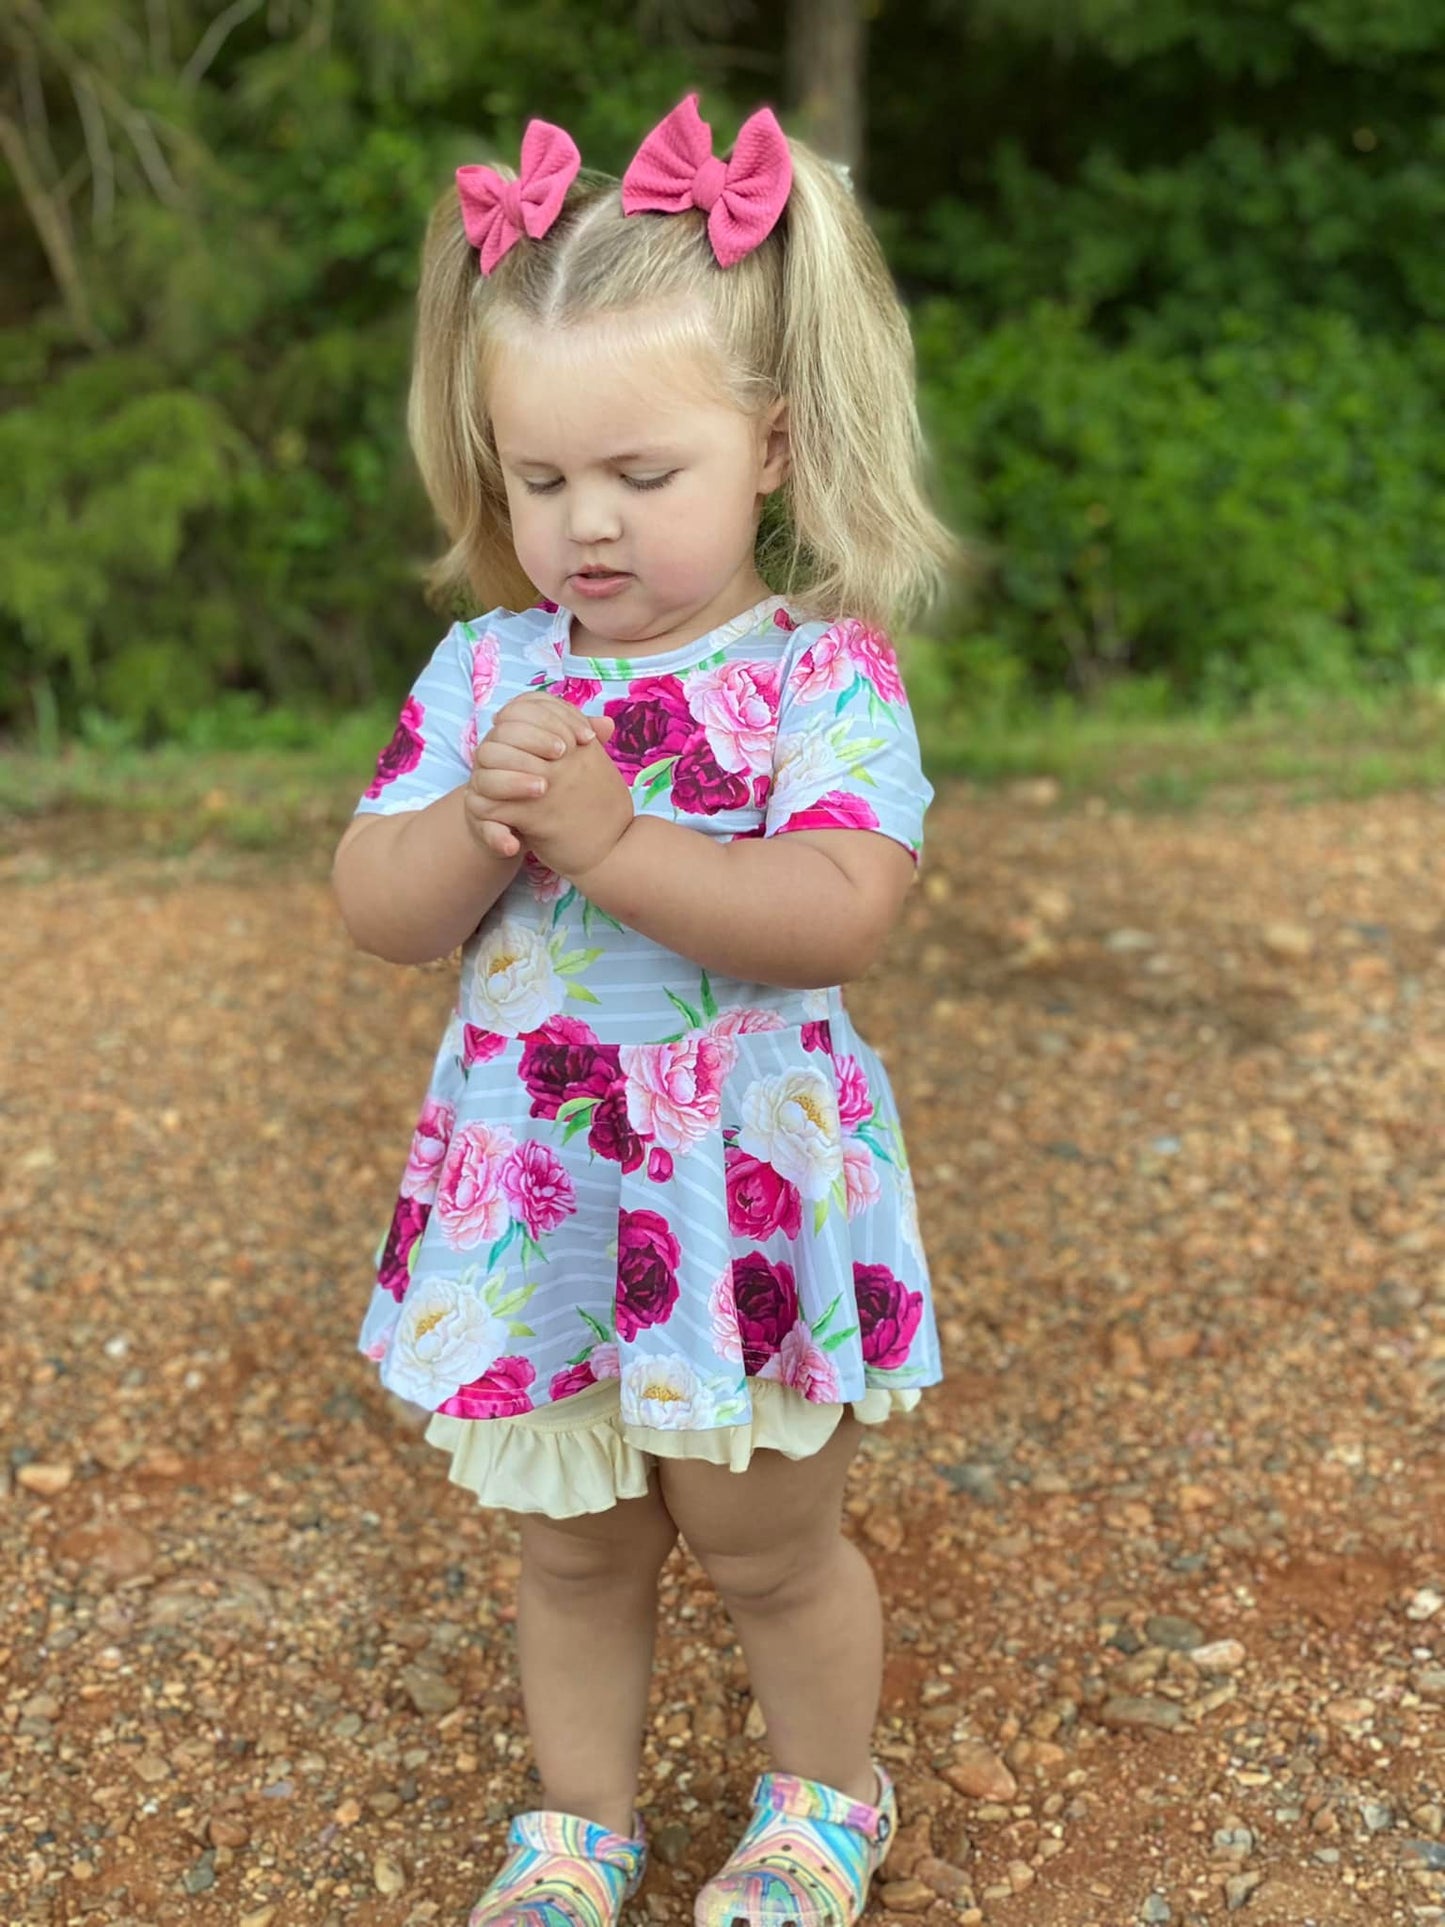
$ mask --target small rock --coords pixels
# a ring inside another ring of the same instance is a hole
[[[245,1846],[250,1841],[250,1831],[244,1823],[232,1815],[212,1815],[209,1821],[207,1830],[208,1838],[213,1845],[234,1850]]]
[[[151,1567],[156,1557],[155,1543],[144,1531],[126,1521],[111,1520],[96,1524],[78,1526],[56,1538],[54,1548],[57,1557],[84,1565],[112,1580],[122,1581],[137,1577]]]
[[[1377,1802],[1367,1801],[1362,1804],[1361,1812],[1365,1827],[1372,1833],[1387,1830],[1393,1823],[1394,1815],[1389,1807]]]
[[[1000,1494],[996,1476],[992,1467],[982,1463],[962,1463],[945,1467],[942,1472],[952,1489],[991,1504],[999,1500]]]
[[[182,1876],[182,1884],[188,1894],[195,1895],[209,1890],[215,1883],[215,1854],[208,1849]]]
[[[1433,1841],[1412,1839],[1404,1843],[1404,1852],[1420,1863],[1427,1872],[1445,1872],[1445,1845]]]
[[[1408,1603],[1405,1610],[1407,1618],[1413,1621],[1426,1621],[1433,1617],[1445,1603],[1445,1596],[1433,1587],[1425,1587],[1416,1591]]]
[[[1228,1639],[1197,1646],[1188,1652],[1188,1657],[1200,1671],[1214,1673],[1233,1673],[1243,1667],[1247,1659],[1246,1649],[1238,1640]]]
[[[452,1711],[460,1702],[460,1693],[441,1675],[419,1666],[409,1666],[402,1669],[398,1677],[417,1712],[426,1715],[439,1715]]]
[[[1099,1719],[1104,1725],[1117,1729],[1142,1728],[1172,1730],[1178,1727],[1182,1718],[1181,1708],[1174,1703],[1153,1698],[1116,1695],[1105,1701],[1099,1711]]]
[[[1236,1911],[1242,1908],[1263,1881],[1264,1875],[1259,1871],[1250,1871],[1231,1876],[1225,1883],[1226,1904],[1229,1911]]]
[[[50,1721],[58,1717],[61,1711],[61,1703],[51,1693],[39,1693],[32,1696],[21,1704],[22,1716]]]
[[[1272,956],[1289,961],[1300,961],[1311,957],[1314,946],[1313,937],[1309,929],[1301,924],[1284,921],[1272,921],[1264,926],[1261,932],[1261,943]]]
[[[766,1719],[760,1703],[754,1698],[750,1703],[744,1726],[744,1734],[746,1738],[756,1741],[765,1738],[767,1730]]]
[[[889,1555],[895,1555],[901,1550],[904,1542],[904,1532],[901,1520],[892,1512],[874,1510],[867,1515],[863,1524],[863,1531],[868,1540]]]
[[[924,1856],[919,1859],[915,1868],[916,1877],[932,1890],[935,1895],[958,1904],[972,1901],[971,1879],[963,1869],[934,1856]]]
[[[885,1882],[880,1889],[880,1897],[885,1908],[890,1912],[919,1913],[926,1911],[934,1902],[937,1897],[934,1890],[919,1878],[903,1878],[898,1880]]]
[[[1008,1863],[1007,1872],[1011,1892],[1015,1894],[1020,1893],[1032,1885],[1035,1878],[1035,1871],[1029,1864],[1019,1860],[1013,1860]]]
[[[980,1741],[965,1741],[956,1747],[949,1762],[941,1771],[941,1776],[951,1787],[970,1798],[995,1801],[1011,1801],[1017,1796],[1017,1781],[1002,1760]]]
[[[1157,939],[1151,934],[1133,928],[1120,928],[1109,933],[1105,939],[1105,947],[1111,952],[1118,954],[1148,951],[1156,947]]]
[[[1333,1722],[1346,1725],[1359,1724],[1371,1718],[1375,1711],[1375,1701],[1364,1697],[1342,1697],[1328,1703],[1324,1708],[1325,1716]]]
[[[1422,1698],[1435,1703],[1445,1702],[1445,1666],[1427,1665],[1419,1669],[1413,1676],[1412,1682],[1416,1691]]]
[[[1152,1893],[1145,1900],[1140,1910],[1139,1920],[1148,1923],[1168,1923],[1172,1918],[1172,1911],[1166,1897],[1157,1893]]]
[[[391,1897],[403,1892],[405,1885],[405,1875],[395,1861],[385,1854],[378,1854],[373,1861],[372,1873],[374,1886],[379,1893],[386,1897]]]
[[[652,1844],[657,1855],[667,1866],[676,1867],[682,1864],[691,1845],[691,1833],[684,1825],[673,1823],[661,1827],[652,1837]]]
[[[237,1927],[274,1927],[278,1914],[278,1907],[273,1903],[242,1916]]]
[[[1150,1643],[1174,1651],[1191,1652],[1202,1645],[1204,1637],[1202,1630],[1191,1621],[1177,1616],[1162,1614],[1152,1616],[1145,1621],[1145,1632]]]
[[[42,1496],[54,1496],[68,1487],[74,1476],[74,1466],[66,1463],[33,1462],[19,1467],[15,1476],[21,1486]]]
[[[153,1751],[145,1751],[131,1762],[132,1768],[137,1777],[147,1784],[157,1784],[169,1778],[171,1770],[166,1760]]]

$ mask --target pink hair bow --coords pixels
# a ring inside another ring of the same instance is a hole
[[[792,184],[792,165],[786,138],[771,108],[759,108],[742,124],[730,159],[725,163],[713,154],[711,128],[699,116],[696,92],[685,97],[645,138],[622,178],[622,207],[626,216],[641,211],[681,212],[695,206],[708,212],[707,233],[719,265],[730,267],[768,235],[781,215]]]
[[[472,245],[479,250],[479,271],[487,276],[524,232],[534,240],[545,234],[559,215],[568,188],[580,169],[581,156],[575,142],[561,127],[534,118],[528,122],[521,145],[519,179],[504,181],[491,166],[466,164],[455,171],[465,230]]]

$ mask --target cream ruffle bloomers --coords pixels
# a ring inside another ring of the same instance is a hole
[[[428,1442],[452,1453],[447,1479],[475,1493],[482,1506],[563,1518],[608,1510],[619,1500],[646,1496],[651,1462],[659,1458],[700,1460],[745,1471],[755,1450],[774,1449],[795,1460],[810,1456],[827,1444],[847,1407],[811,1402],[792,1388],[770,1379],[748,1380],[754,1413],[747,1423],[707,1430],[671,1431],[622,1423],[619,1382],[608,1378],[535,1411],[510,1418],[470,1420],[432,1412],[423,1435]],[[865,1425],[881,1424],[895,1412],[912,1410],[920,1401],[920,1391],[874,1387],[852,1403],[853,1414]]]

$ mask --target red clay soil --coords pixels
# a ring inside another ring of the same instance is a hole
[[[913,1416],[869,1436],[853,1482],[852,1527],[875,1561],[891,1618],[880,1750],[898,1778],[904,1825],[870,1914],[942,1927],[1197,1927],[1238,1914],[1243,1927],[1413,1927],[1445,1917],[1445,797],[1135,817],[1100,806],[1063,813],[1038,786],[987,799],[946,785],[931,817],[923,880],[883,963],[848,993],[860,1026],[889,1062],[908,1128],[950,1375]],[[4,1465],[0,1917],[5,1922],[384,1927],[460,1922],[494,1866],[506,1817],[534,1800],[511,1652],[515,1524],[479,1512],[353,1349],[369,1273],[454,975],[391,968],[351,948],[328,891],[329,835],[306,862],[225,855],[57,857],[41,825],[4,864]],[[764,1753],[729,1626],[681,1550],[667,1569],[645,1800],[658,1851],[633,1922],[686,1923],[695,1886],[729,1850]]]

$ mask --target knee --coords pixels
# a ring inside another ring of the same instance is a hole
[[[729,1612],[755,1617],[789,1612],[810,1595],[828,1562],[826,1551],[815,1546],[794,1545],[728,1550],[690,1546]]]
[[[522,1583],[538,1586],[554,1594],[608,1590],[622,1592],[655,1587],[662,1568],[677,1539],[676,1528],[664,1514],[616,1535],[593,1531],[577,1532],[565,1530],[567,1522],[556,1522],[527,1515],[522,1528]]]

